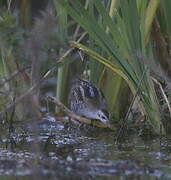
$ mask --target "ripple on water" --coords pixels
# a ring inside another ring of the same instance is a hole
[[[101,178],[110,177],[112,179],[117,176],[124,180],[128,177],[134,177],[131,179],[139,179],[136,177],[141,177],[141,179],[145,179],[156,178],[160,179],[164,178],[167,179],[171,178],[171,165],[170,167],[171,157],[165,145],[170,144],[165,142],[162,145],[162,151],[160,151],[160,145],[158,139],[147,142],[137,138],[132,138],[124,143],[119,145],[115,145],[113,134],[109,134],[108,132],[104,133],[103,136],[99,135],[93,137],[82,134],[73,133],[69,131],[59,130],[52,131],[52,129],[48,130],[48,126],[45,129],[35,134],[32,132],[16,134],[13,138],[15,141],[16,145],[12,150],[9,145],[8,148],[4,148],[6,143],[11,141],[7,138],[1,138],[0,159],[0,175],[11,175],[24,176],[31,175],[35,173],[39,174],[50,175],[54,177],[69,177],[75,179],[82,177],[86,179],[90,177],[96,178],[103,177]]]

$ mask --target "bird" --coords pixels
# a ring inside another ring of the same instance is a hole
[[[107,103],[103,93],[102,92],[97,86],[92,83],[89,82],[89,81],[78,78],[72,80],[69,92],[68,101],[68,105],[70,109],[70,110],[79,115],[82,116],[99,121],[104,124],[109,124],[109,113],[107,109]]]

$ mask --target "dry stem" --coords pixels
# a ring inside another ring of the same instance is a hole
[[[154,82],[158,85],[164,98],[164,100],[165,100],[169,110],[171,116],[171,109],[169,101],[164,91],[160,82],[158,81],[156,81],[158,80],[153,77],[151,77]]]
[[[92,124],[96,126],[105,128],[107,127],[111,127],[107,124],[104,124],[97,121],[93,121],[89,119],[78,115],[73,112],[67,108],[64,104],[59,101],[54,97],[50,96],[47,96],[47,99],[52,102],[60,108],[61,110],[62,111],[68,115],[69,117],[82,123],[88,124]]]

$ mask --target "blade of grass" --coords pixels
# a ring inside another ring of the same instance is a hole
[[[93,0],[95,4],[97,10],[105,23],[106,21],[106,27],[109,27],[109,31],[107,34],[105,28],[100,26],[88,12],[86,11],[78,0],[67,3],[61,0],[59,0],[61,4],[65,7],[68,12],[91,36],[102,49],[106,52],[106,56],[111,58],[111,64],[115,63],[120,70],[128,80],[134,90],[138,87],[139,82],[145,66],[141,58],[137,58],[136,56],[132,55],[134,51],[140,50],[140,53],[145,53],[146,51],[144,44],[145,44],[144,33],[144,29],[145,25],[143,24],[144,20],[140,21],[140,20],[136,3],[138,1],[134,0],[130,1],[120,0],[120,4],[119,8],[118,15],[114,21],[106,14],[105,10],[99,1]],[[147,72],[143,80],[142,87],[141,86],[142,92],[143,102],[146,112],[147,116],[149,117],[150,123],[153,127],[154,131],[160,133],[161,120],[157,101],[153,85],[148,72]],[[124,38],[126,37],[126,46],[124,46],[124,39],[123,40],[122,44],[119,43],[119,38],[121,39],[122,33],[124,34]],[[124,54],[129,57],[123,57],[122,52],[118,50],[120,50],[120,45],[122,45],[122,49],[124,50]],[[116,38],[115,38],[114,34],[116,34],[111,31],[117,32],[117,35],[121,36]],[[155,112],[155,118],[153,117]],[[118,42],[118,44],[115,43]]]

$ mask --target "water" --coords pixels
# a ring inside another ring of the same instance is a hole
[[[171,179],[171,157],[170,153],[171,149],[171,140],[164,138],[154,138],[150,140],[144,140],[136,135],[132,135],[126,138],[124,142],[115,145],[115,139],[116,135],[115,132],[105,131],[102,129],[82,129],[74,128],[76,129],[64,128],[62,124],[57,124],[53,121],[48,123],[43,121],[36,126],[32,123],[28,123],[26,127],[16,123],[14,130],[10,133],[7,133],[2,127],[0,142],[0,179],[8,180],[17,179],[17,180],[24,179],[48,179],[52,180],[57,179],[104,179],[108,180],[119,179],[123,180],[128,179],[134,180],[141,179],[153,180],[154,179]]]

